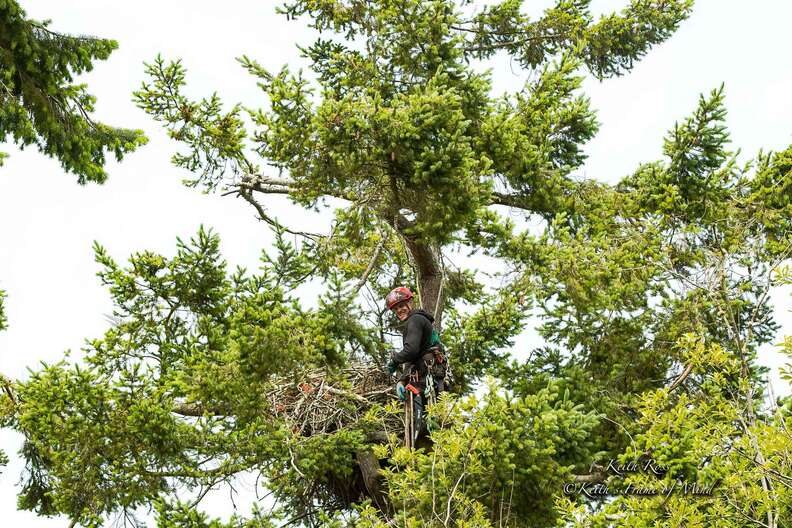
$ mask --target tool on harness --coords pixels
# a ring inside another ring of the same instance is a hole
[[[428,407],[436,403],[439,392],[443,392],[443,377],[445,370],[446,360],[439,347],[435,347],[426,351],[418,362],[411,364],[408,375],[399,382],[405,384],[405,390],[407,397],[405,404],[405,447],[412,447],[421,435],[430,433],[437,428],[427,417],[426,411]]]
[[[404,444],[407,449],[412,449],[415,439],[415,423],[413,414],[414,408],[414,395],[410,390],[407,394],[407,397],[405,401],[405,418],[404,422],[405,426],[404,433]]]
[[[441,380],[446,376],[447,370],[447,362],[440,346],[437,346],[429,349],[422,357],[422,373],[428,374],[432,375],[435,379]]]
[[[405,447],[412,449],[424,429],[424,411],[426,399],[423,396],[423,391],[419,388],[422,381],[418,372],[414,370],[408,376],[409,381],[405,387],[406,389],[407,399],[405,403]]]

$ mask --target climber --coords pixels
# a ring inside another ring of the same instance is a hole
[[[423,411],[427,402],[426,385],[427,373],[431,378],[435,396],[443,391],[446,364],[438,332],[433,327],[434,317],[422,309],[413,309],[413,293],[407,287],[397,287],[386,296],[386,305],[404,325],[402,350],[395,352],[386,366],[389,374],[393,375],[401,364],[403,370],[396,388],[399,399],[406,400],[406,390],[414,392],[415,412],[419,428],[415,436],[426,433],[426,425],[423,419]]]

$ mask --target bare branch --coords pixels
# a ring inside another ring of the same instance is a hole
[[[373,270],[386,241],[386,238],[383,236],[376,247],[367,267],[364,272],[360,279],[353,289],[351,293],[355,294],[365,285],[367,281],[369,276]]]
[[[590,474],[576,475],[572,475],[572,480],[577,483],[599,483],[604,481],[607,477],[607,473],[603,472],[595,472]]]
[[[671,392],[677,388],[689,375],[691,372],[693,367],[692,363],[689,363],[684,370],[670,386],[669,385],[668,391]]]
[[[579,475],[571,475],[573,482],[582,483],[597,483],[605,481],[608,475],[606,468],[600,464],[592,463],[589,469],[590,473]]]
[[[251,178],[254,184],[265,185],[276,185],[286,187],[294,187],[295,183],[293,180],[280,178],[276,178],[262,175],[258,175]]]
[[[288,233],[316,240],[327,237],[324,234],[315,233],[300,231],[294,231],[284,226],[266,213],[263,206],[252,197],[251,188],[239,186],[238,195],[243,197],[247,201],[255,208],[259,215],[260,219],[264,221],[276,229],[284,231]]]

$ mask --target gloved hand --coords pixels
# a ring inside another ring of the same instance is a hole
[[[401,381],[397,383],[396,387],[396,391],[397,395],[401,401],[405,401],[406,399],[406,389],[404,384]]]
[[[392,375],[396,372],[398,366],[397,362],[396,364],[393,360],[390,360],[386,365],[386,369],[389,374]]]

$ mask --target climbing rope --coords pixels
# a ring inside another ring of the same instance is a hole
[[[405,401],[405,420],[404,443],[405,447],[409,449],[413,448],[414,425],[413,418],[413,393],[410,390]]]

